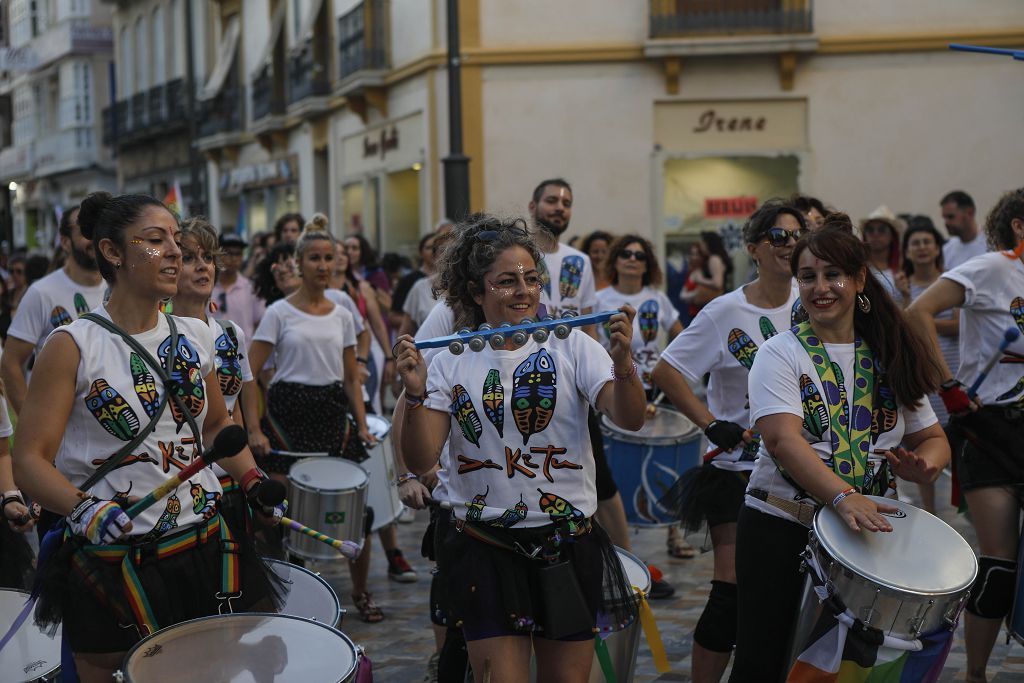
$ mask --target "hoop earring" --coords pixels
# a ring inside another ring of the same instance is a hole
[[[866,314],[870,312],[872,308],[871,300],[863,292],[859,292],[856,297],[857,305],[861,312]]]

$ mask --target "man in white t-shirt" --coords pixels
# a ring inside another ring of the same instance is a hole
[[[970,195],[960,189],[947,193],[940,202],[943,219],[950,238],[943,247],[944,269],[948,271],[971,259],[988,251],[985,237],[981,233],[977,224],[975,203]]]
[[[6,386],[7,397],[15,413],[20,412],[27,388],[27,365],[32,354],[38,352],[53,329],[68,324],[101,304],[106,287],[98,268],[92,243],[82,235],[77,222],[78,206],[63,213],[59,227],[60,243],[67,256],[64,267],[42,278],[31,285],[23,297],[8,331],[8,337],[0,365],[0,374]]]

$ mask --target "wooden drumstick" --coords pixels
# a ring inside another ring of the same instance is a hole
[[[357,559],[361,552],[361,544],[346,540],[342,541],[326,535],[316,530],[306,526],[288,517],[282,517],[281,524],[293,530],[304,534],[335,548],[346,558],[353,561]]]

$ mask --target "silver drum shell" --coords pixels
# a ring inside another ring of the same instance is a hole
[[[297,462],[289,475],[289,505],[288,516],[304,525],[336,539],[360,542],[363,538],[364,523],[368,484],[368,475],[363,468],[349,461],[333,458],[308,458]],[[356,483],[341,486],[324,483],[320,486],[313,482],[301,482],[295,476],[297,466],[308,461],[326,462],[332,461],[357,470],[361,475]],[[305,534],[289,530],[285,539],[285,546],[288,552],[303,559],[318,561],[338,561],[344,559],[336,549]]]

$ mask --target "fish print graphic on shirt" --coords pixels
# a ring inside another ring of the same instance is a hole
[[[581,284],[584,266],[584,261],[582,256],[576,255],[571,255],[563,258],[560,271],[559,280],[559,292],[562,299],[571,299],[577,295]]]
[[[489,485],[483,494],[476,494],[471,502],[466,503],[467,510],[466,515],[466,521],[479,521],[482,515],[482,511],[486,505],[486,497],[489,493]]]
[[[872,413],[871,434],[871,443],[875,444],[881,435],[894,429],[898,421],[898,411],[894,393],[890,387],[882,381],[876,381],[876,395],[874,399],[874,409]]]
[[[748,370],[752,367],[757,350],[757,346],[746,332],[738,328],[733,328],[730,332],[727,338],[727,346],[729,351],[738,362]]]
[[[181,502],[174,493],[168,499],[164,510],[153,529],[152,533],[158,536],[162,535],[177,526],[177,519],[181,511]]]
[[[221,392],[225,396],[233,396],[239,393],[242,387],[242,370],[237,337],[231,327],[226,327],[224,331],[217,339],[215,343],[215,366]]]
[[[764,340],[767,340],[776,335],[777,331],[771,320],[766,316],[761,316],[759,322],[760,331]]]
[[[178,335],[178,343],[173,358],[169,358],[171,351],[171,338],[167,337],[158,348],[158,354],[171,381],[171,390],[179,398],[193,418],[198,417],[205,406],[205,395],[199,355],[188,339],[182,335]],[[186,416],[182,414],[177,402],[172,400],[169,405],[179,433],[187,420]]]
[[[80,293],[74,293],[73,301],[77,317],[80,317],[90,310],[87,302],[84,296]]]
[[[553,359],[546,349],[542,348],[527,357],[515,370],[513,376],[512,403],[512,415],[525,445],[531,436],[544,430],[552,420],[557,397],[556,372]]]
[[[84,400],[87,407],[99,423],[109,434],[123,441],[131,441],[138,432],[140,425],[139,419],[127,401],[102,377],[93,382]]]
[[[504,415],[504,389],[500,379],[500,372],[496,369],[490,369],[487,374],[482,389],[482,404],[486,416],[501,437],[503,437]]]
[[[50,320],[51,326],[55,329],[62,326],[70,324],[73,320],[67,310],[61,306],[56,306],[51,310]]]
[[[479,448],[482,431],[482,424],[468,391],[461,384],[457,384],[452,387],[452,399],[450,405],[450,412],[455,419],[466,439]]]
[[[658,301],[651,299],[642,303],[637,311],[637,315],[641,336],[644,342],[650,343],[656,339],[659,331],[659,323],[658,318],[659,308]]]
[[[150,370],[140,356],[132,352],[129,360],[135,393],[147,415],[152,418],[158,409],[159,401],[155,380]]]
[[[584,517],[583,513],[577,509],[566,499],[553,493],[545,492],[538,488],[537,490],[541,495],[539,501],[539,506],[542,511],[548,514],[551,520],[556,522],[563,518],[567,518],[574,522],[581,521]]]
[[[523,499],[521,493],[519,502],[512,508],[506,509],[499,518],[491,521],[491,525],[504,528],[510,528],[527,518],[528,508]]]
[[[829,426],[829,418],[827,409],[819,391],[814,383],[808,375],[802,374],[799,382],[804,418],[803,425],[805,429],[817,439],[821,438]]]

